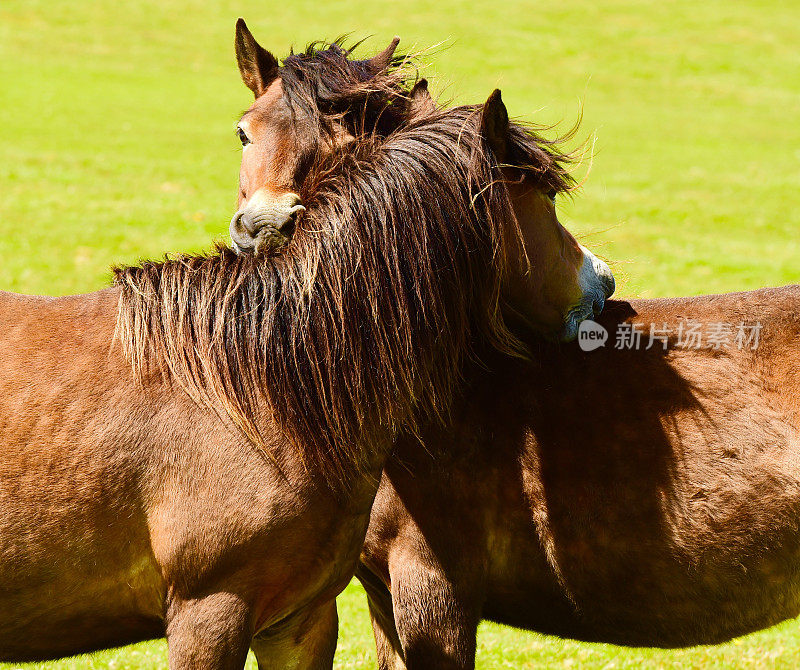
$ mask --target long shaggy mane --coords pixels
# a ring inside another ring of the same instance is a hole
[[[316,108],[322,130],[328,120],[349,115],[370,127],[345,151],[316,161],[303,183],[301,194],[306,207],[291,243],[277,256],[238,255],[221,245],[208,255],[183,255],[114,270],[121,291],[116,334],[137,375],[154,370],[182,386],[194,399],[228,415],[252,442],[268,450],[268,421],[274,421],[301,453],[306,463],[340,482],[368,465],[398,430],[415,430],[419,422],[446,418],[465,359],[486,347],[517,356],[524,348],[504,323],[500,304],[508,238],[518,227],[498,164],[481,133],[480,107],[430,108],[423,114],[411,113],[410,84],[392,68],[366,81],[358,66],[348,68],[347,52],[337,44],[286,59],[282,70],[289,101]],[[541,180],[562,191],[569,187],[564,156],[517,125],[512,134],[515,158]],[[389,93],[409,106],[383,126]],[[376,90],[384,93],[382,110],[368,102]],[[334,77],[329,60],[340,59]],[[360,98],[352,91],[362,85]]]

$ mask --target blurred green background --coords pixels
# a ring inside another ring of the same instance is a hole
[[[258,40],[280,57],[314,39],[373,35],[361,53],[372,54],[398,33],[406,49],[431,47],[423,73],[443,95],[459,102],[481,102],[498,86],[512,115],[541,123],[572,122],[583,104],[583,136],[596,135],[589,179],[574,200],[559,203],[562,220],[590,247],[613,263],[621,296],[657,296],[739,290],[800,281],[800,3],[795,1],[577,0],[470,3],[441,0],[261,3],[257,2],[2,0],[0,7],[0,289],[55,295],[93,290],[108,282],[110,265],[174,251],[201,250],[224,235],[234,207],[240,147],[233,131],[239,113],[252,102],[236,71],[232,44],[235,18],[244,16]],[[800,631],[794,621],[722,646],[673,651],[637,650],[570,642],[484,623],[479,637],[480,668],[569,666],[599,668],[672,667],[796,667],[800,651]],[[340,597],[341,631],[337,668],[369,668],[376,665],[363,594],[355,583]],[[155,642],[35,667],[50,668],[166,668],[165,643]]]

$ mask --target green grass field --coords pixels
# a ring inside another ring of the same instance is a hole
[[[109,265],[180,250],[200,250],[225,233],[235,202],[239,147],[232,128],[251,96],[239,81],[232,50],[234,19],[243,14],[259,40],[279,56],[313,39],[373,35],[367,49],[380,49],[396,33],[406,48],[444,44],[429,56],[424,74],[447,96],[463,102],[482,102],[494,87],[501,87],[511,115],[546,123],[573,121],[582,102],[585,134],[597,134],[590,178],[574,201],[561,203],[562,220],[589,246],[612,261],[622,296],[654,296],[731,291],[800,281],[800,3],[779,1],[597,0],[518,1],[466,4],[449,0],[319,2],[296,0],[292,3],[98,0],[77,3],[60,0],[2,0],[0,14],[0,289],[60,295],[97,289],[109,280]],[[478,665],[482,668],[796,667],[800,656],[800,624],[791,622],[720,646],[671,651],[630,649],[570,642],[487,624],[480,629]],[[337,668],[371,668],[376,664],[362,589],[354,583],[339,599],[341,626]],[[27,668],[166,668],[166,643],[155,642]]]

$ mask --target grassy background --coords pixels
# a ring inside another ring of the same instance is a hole
[[[354,36],[375,35],[366,48],[376,50],[398,33],[406,48],[444,43],[424,72],[447,97],[477,103],[499,85],[512,115],[545,123],[573,120],[583,100],[585,133],[597,133],[592,173],[577,199],[561,203],[561,217],[586,244],[613,261],[622,296],[655,296],[735,290],[800,281],[800,4],[780,1],[595,0],[509,1],[465,5],[454,0],[354,0],[348,3],[163,0],[69,2],[58,0],[1,0],[0,21],[0,289],[57,295],[92,290],[107,282],[109,265],[178,250],[199,250],[224,233],[235,202],[239,149],[232,127],[251,97],[238,79],[232,46],[234,20],[243,14],[259,40],[282,57],[291,45],[352,31]],[[795,621],[721,646],[674,651],[633,650],[569,642],[485,624],[480,631],[480,667],[796,667],[800,637]],[[352,584],[339,600],[342,623],[337,668],[374,668],[373,645],[361,589]],[[165,643],[155,642],[37,667],[48,668],[165,668]]]

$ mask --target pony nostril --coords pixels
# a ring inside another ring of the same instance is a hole
[[[232,217],[229,227],[229,233],[235,249],[237,250],[245,250],[253,248],[255,244],[254,235],[247,229],[247,218],[244,211],[240,210]]]
[[[258,232],[260,227],[258,217],[254,216],[246,211],[242,211],[239,221],[240,221],[240,226],[243,232],[254,237]]]
[[[279,211],[275,213],[270,224],[274,230],[288,237],[292,235],[296,226],[296,218],[298,214],[306,209],[300,202],[300,198],[295,194],[287,194],[280,203]]]
[[[615,279],[609,267],[605,262],[594,256],[593,263],[595,272],[599,280],[606,299],[611,297],[615,291],[616,287],[615,283]]]
[[[282,232],[294,229],[296,216],[301,212],[306,210],[299,195],[293,192],[289,192],[282,195],[278,200],[281,213],[276,218],[274,225],[276,229]]]
[[[286,232],[290,229],[293,231],[296,224],[296,218],[298,214],[306,209],[303,205],[298,203],[289,208],[289,209],[286,213],[286,219],[276,228],[282,232]]]
[[[277,230],[283,235],[288,238],[292,237],[295,231],[296,227],[295,215],[291,214],[284,223],[277,227]]]
[[[605,294],[605,298],[610,298],[614,293],[616,289],[615,279],[613,274],[609,273],[603,277],[603,282]]]

